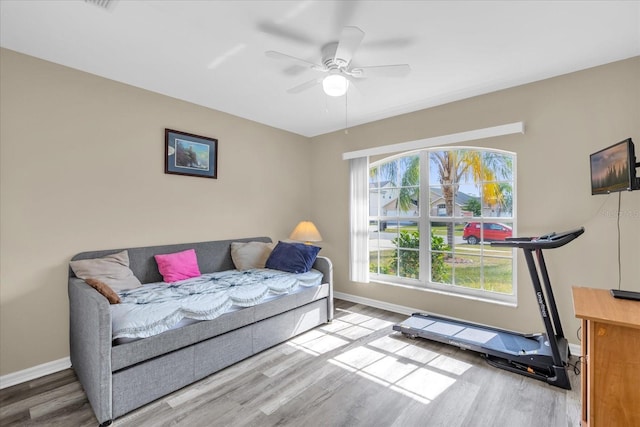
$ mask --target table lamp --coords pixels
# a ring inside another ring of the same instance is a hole
[[[303,241],[306,244],[310,244],[313,242],[317,242],[322,241],[322,237],[319,232],[315,225],[310,221],[301,221],[294,229],[291,234],[289,238],[293,240]]]

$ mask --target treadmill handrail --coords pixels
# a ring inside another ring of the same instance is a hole
[[[522,237],[508,238],[504,241],[497,241],[491,242],[491,246],[513,247],[525,249],[551,249],[563,246],[575,239],[585,232],[584,227],[580,227],[580,228],[559,233],[551,233],[538,237]]]

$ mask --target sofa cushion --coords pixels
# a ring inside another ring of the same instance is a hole
[[[119,296],[105,283],[97,279],[92,278],[88,278],[84,281],[92,287],[101,294],[108,300],[110,304],[119,304],[121,300]]]
[[[140,281],[134,275],[129,266],[129,260],[128,251],[126,250],[99,258],[70,261],[70,266],[76,276],[84,280],[89,278],[98,280],[104,283],[115,291],[127,290],[137,288],[141,286]]]
[[[231,256],[234,264],[237,270],[246,270],[260,268],[265,268],[266,262],[273,249],[273,244],[271,243],[252,241],[254,242],[231,242]]]
[[[198,266],[197,257],[194,249],[189,249],[187,250],[170,254],[158,254],[154,256],[158,266],[159,271],[163,277],[164,282],[171,283],[191,278],[200,276],[201,274]]]
[[[308,272],[311,268],[321,248],[311,245],[299,243],[288,243],[279,241],[267,260],[266,264],[266,268],[275,269],[299,274]]]

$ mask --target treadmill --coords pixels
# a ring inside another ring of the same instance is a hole
[[[564,336],[542,251],[564,246],[584,233],[584,227],[574,230],[558,233],[550,233],[537,238],[525,237],[492,242],[491,246],[522,248],[527,263],[539,308],[546,332],[537,334],[525,334],[424,313],[415,313],[405,321],[393,326],[393,330],[398,331],[411,338],[418,337],[456,346],[460,348],[477,352],[493,366],[540,380],[569,391],[571,387],[566,368],[570,354],[568,342]],[[534,258],[534,253],[537,260],[537,267]]]

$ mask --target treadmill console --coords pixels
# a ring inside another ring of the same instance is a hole
[[[515,247],[525,249],[551,249],[563,246],[583,234],[585,230],[583,226],[579,228],[558,233],[552,232],[539,237],[516,237],[508,238],[504,241],[497,241],[491,242],[491,246]]]
[[[553,241],[565,238],[565,237],[572,236],[572,239],[577,237],[584,232],[584,227],[581,228],[563,232],[559,233],[553,232],[541,236],[533,240],[540,241],[545,240],[549,241]]]

